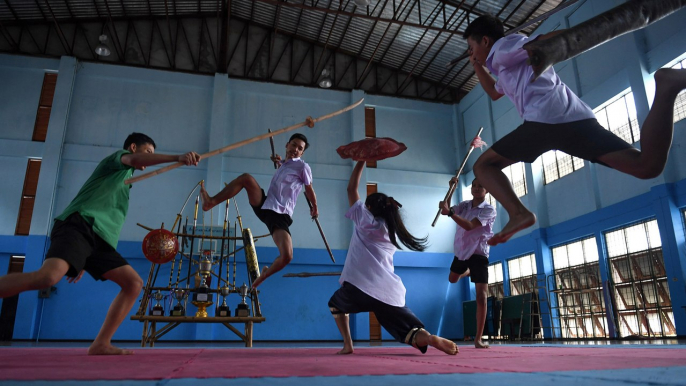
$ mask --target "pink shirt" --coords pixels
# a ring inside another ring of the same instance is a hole
[[[295,158],[284,161],[278,169],[271,180],[266,199],[261,209],[271,210],[278,213],[292,215],[298,196],[302,190],[303,186],[312,184],[312,173],[309,165],[299,158]]]
[[[397,248],[390,241],[388,229],[383,219],[374,217],[360,199],[349,208],[345,216],[354,222],[355,227],[348,251],[345,263],[339,281],[341,285],[345,282],[352,284],[368,295],[384,303],[394,306],[401,307],[405,305],[405,296],[406,290],[400,277],[394,273],[393,256]]]
[[[524,120],[551,124],[571,122],[595,117],[592,109],[577,97],[561,80],[552,67],[543,73],[532,84],[533,72],[531,66],[527,64],[528,55],[522,46],[530,40],[527,36],[517,34],[511,34],[500,39],[493,45],[486,62],[487,68],[498,78],[494,88],[500,93],[508,96],[514,104],[520,115]]]
[[[485,201],[476,207],[472,209],[472,200],[469,200],[452,207],[454,213],[468,221],[472,221],[476,217],[483,226],[468,231],[458,225],[454,241],[454,252],[458,260],[468,260],[473,254],[477,254],[488,257],[489,253],[489,246],[487,242],[493,235],[492,227],[496,216],[496,209]]]

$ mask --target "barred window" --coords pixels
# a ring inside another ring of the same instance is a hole
[[[542,154],[542,159],[543,163],[545,184],[548,184],[573,172],[583,167],[584,163],[583,159],[577,158],[557,150],[552,150]]]
[[[662,252],[660,235],[656,219],[605,233],[615,305],[615,316],[621,337],[632,336],[659,337],[676,336],[671,300]]]
[[[488,297],[495,297],[501,300],[504,296],[503,278],[502,263],[500,262],[488,265]]]
[[[559,317],[559,326],[554,327],[559,329],[563,338],[592,338],[607,337],[607,325],[599,266],[599,259],[595,237],[585,239],[552,248],[554,271],[554,288],[552,292],[556,294]]]
[[[528,254],[508,261],[508,268],[510,287],[510,292],[512,296],[525,294],[534,292],[537,286],[537,272],[535,258],[534,254]]]
[[[628,143],[632,144],[640,140],[640,127],[638,123],[633,94],[629,88],[597,108],[594,112],[599,123],[606,129],[623,139]]]
[[[518,162],[506,167],[502,171],[509,179],[518,198],[527,194],[527,189],[524,162]]]
[[[674,122],[676,122],[686,118],[686,90],[679,93],[675,101],[674,108]],[[679,61],[675,64],[671,66],[671,68],[682,69],[686,68],[686,58]]]

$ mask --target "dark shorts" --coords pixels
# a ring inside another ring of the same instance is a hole
[[[423,324],[413,313],[407,306],[399,307],[386,304],[368,295],[350,283],[344,282],[342,287],[337,290],[330,299],[328,303],[329,307],[338,309],[342,313],[351,314],[349,313],[373,312],[382,327],[387,331],[398,341],[402,343],[407,343],[408,336],[414,328],[424,328]],[[426,352],[427,346],[417,347],[422,353]]]
[[[284,230],[290,234],[289,227],[293,222],[290,216],[286,214],[282,214],[269,210],[261,208],[266,200],[266,196],[264,191],[262,188],[262,198],[260,204],[256,206],[251,206],[253,210],[256,215],[268,228],[270,234],[273,234],[276,229],[280,229]]]
[[[531,163],[544,153],[550,150],[559,150],[570,155],[597,163],[604,164],[596,158],[616,151],[633,148],[633,146],[600,125],[595,118],[559,124],[548,124],[537,122],[526,121],[516,129],[493,144],[491,148],[500,155],[510,160],[517,162],[521,161]]]
[[[71,265],[66,275],[70,277],[76,277],[83,269],[87,272],[96,280],[106,280],[101,276],[109,271],[129,264],[117,251],[94,232],[91,225],[78,213],[73,213],[63,221],[56,220],[50,236],[51,244],[45,258],[59,258]]]
[[[463,274],[468,268],[470,271],[471,283],[488,283],[488,258],[481,255],[474,254],[467,260],[460,260],[455,256],[450,268],[450,271],[458,274]]]

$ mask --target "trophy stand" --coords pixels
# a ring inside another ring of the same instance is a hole
[[[240,288],[236,287],[237,254],[243,251],[247,268],[247,282],[252,283],[260,275],[254,243],[258,239],[269,235],[253,237],[249,229],[243,227],[238,207],[234,199],[237,216],[232,228],[228,218],[230,201],[226,201],[223,227],[198,225],[199,194],[196,198],[191,225],[187,214],[183,228],[181,222],[186,204],[199,186],[200,181],[189,194],[170,231],[164,230],[164,223],[161,229],[154,229],[137,224],[150,231],[143,241],[143,253],[152,263],[137,313],[131,319],[143,322],[142,347],[153,346],[158,339],[182,323],[221,323],[243,340],[247,347],[252,347],[253,324],[264,322],[258,296],[259,292],[243,284]],[[227,299],[237,293],[241,299],[233,317]],[[159,303],[169,295],[168,316],[165,316],[165,307]],[[244,323],[244,332],[240,331],[231,324]],[[162,284],[164,273],[169,269],[168,281]],[[156,301],[155,305],[146,313],[152,298]],[[222,295],[222,305],[213,298]],[[215,309],[212,317],[209,311],[213,304]],[[157,322],[166,323],[158,329]],[[242,242],[244,246],[237,246],[237,242]],[[245,299],[249,297],[250,305]],[[194,313],[193,306],[197,308]]]

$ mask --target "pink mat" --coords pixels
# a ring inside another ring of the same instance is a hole
[[[686,349],[594,348],[564,347],[529,347],[495,346],[486,351],[462,346],[457,356],[449,356],[430,348],[425,356],[410,347],[374,348],[357,348],[354,355],[338,356],[335,348],[297,349],[278,348],[216,349],[138,349],[134,356],[96,357],[87,356],[84,349],[0,348],[0,380],[137,380],[193,378],[289,377],[429,374],[509,372],[539,372],[681,366],[686,365]]]

